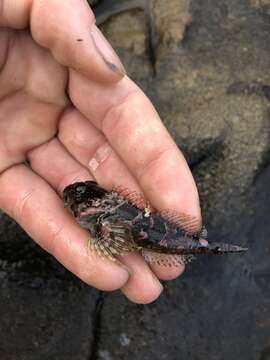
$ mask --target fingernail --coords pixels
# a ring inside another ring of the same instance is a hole
[[[98,52],[109,69],[122,76],[126,76],[126,72],[124,67],[118,56],[114,50],[97,26],[95,25],[92,29],[91,33],[94,44]]]

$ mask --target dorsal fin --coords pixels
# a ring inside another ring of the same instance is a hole
[[[192,235],[196,234],[200,234],[202,228],[201,221],[200,219],[191,215],[183,213],[168,209],[160,211],[160,215],[170,223],[179,227],[185,230],[188,234]]]
[[[150,207],[148,202],[145,199],[143,195],[135,191],[132,191],[122,186],[115,186],[112,191],[116,192],[117,194],[121,196],[129,202],[129,203],[138,208],[141,210],[143,210]]]

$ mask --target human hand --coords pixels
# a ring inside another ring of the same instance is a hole
[[[121,267],[110,261],[88,253],[86,245],[89,234],[77,225],[74,220],[64,208],[60,197],[64,188],[72,182],[95,179],[100,185],[109,189],[118,184],[143,193],[156,209],[174,209],[200,218],[199,200],[195,184],[186,162],[161,122],[151,103],[139,88],[125,75],[121,63],[94,24],[94,16],[85,0],[72,0],[63,2],[55,0],[22,0],[18,1],[0,0],[0,207],[18,222],[37,243],[54,256],[67,268],[88,284],[103,290],[121,289],[130,300],[139,303],[147,303],[156,299],[163,289],[158,279],[171,279],[177,277],[184,268],[163,268],[156,265],[148,266],[139,254],[130,254],[120,259],[126,267]]]

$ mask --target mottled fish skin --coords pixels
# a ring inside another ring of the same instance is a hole
[[[192,254],[220,254],[246,251],[247,249],[234,245],[219,243],[209,243],[206,239],[206,233],[205,229],[192,233],[186,231],[183,226],[168,219],[163,217],[160,213],[154,212],[151,213],[148,208],[141,209],[136,206],[136,202],[132,203],[115,191],[107,191],[93,181],[73,183],[64,189],[63,196],[64,204],[72,213],[79,224],[90,232],[91,236],[91,241],[90,248],[96,251],[100,256],[104,256],[114,260],[116,255],[124,255],[131,251],[151,251],[151,253],[164,254],[186,256]]]

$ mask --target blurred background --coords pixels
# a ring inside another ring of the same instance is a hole
[[[117,360],[159,359],[170,360],[270,360],[270,89],[270,0],[103,0],[90,2],[96,12],[98,24],[119,54],[131,78],[138,83],[152,100],[173,137],[187,158],[198,185],[204,218],[211,240],[230,242],[249,247],[249,252],[242,256],[204,257],[191,264],[181,278],[164,284],[165,289],[160,299],[150,305],[136,305],[129,302],[118,292],[104,293],[84,285],[35,244],[12,220],[0,212],[0,360]]]

